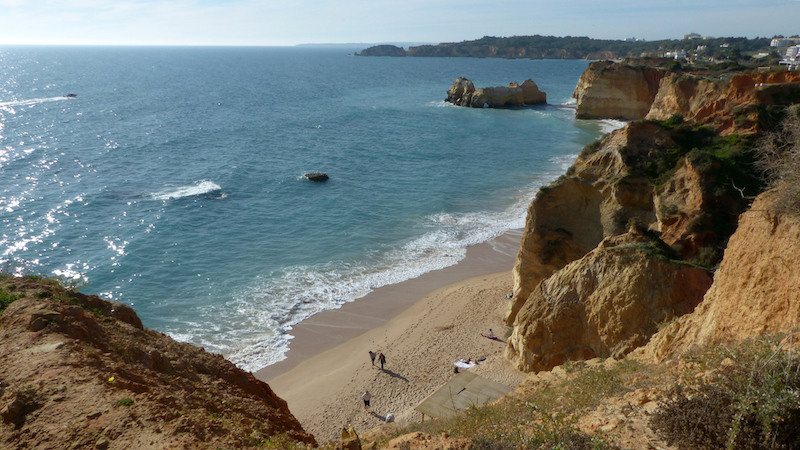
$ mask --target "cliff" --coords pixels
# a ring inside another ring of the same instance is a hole
[[[33,277],[14,278],[4,277],[0,282],[0,302],[3,306],[12,301],[0,317],[0,447],[41,449],[70,448],[126,449],[133,448],[207,449],[261,446],[271,438],[315,444],[314,437],[306,433],[289,411],[286,403],[274,394],[270,387],[221,357],[187,344],[178,343],[167,336],[144,328],[133,310],[125,305],[69,291],[54,282]]]
[[[781,72],[771,73],[739,74],[725,79],[712,79],[700,76],[674,74],[669,74],[662,79],[656,96],[646,116],[646,119],[665,120],[677,113],[685,118],[683,119],[712,125],[720,134],[745,133],[753,134],[757,132],[759,107],[790,104],[797,99],[800,92],[800,73]]]
[[[760,179],[753,177],[752,156],[749,140],[724,140],[709,130],[697,130],[685,125],[674,127],[654,122],[633,122],[586,147],[564,176],[539,191],[529,207],[519,252],[513,269],[514,291],[506,316],[506,325],[513,326],[517,313],[539,282],[595,248],[604,238],[624,233],[631,221],[659,232],[667,245],[673,246],[678,258],[700,260],[712,265],[719,261],[727,238],[735,231],[737,215],[748,206],[737,187],[753,194],[759,191]],[[725,147],[725,157],[715,153],[720,147]]]
[[[580,119],[594,119],[609,118],[625,120],[643,119],[647,114],[658,92],[661,79],[664,75],[664,71],[660,69],[638,66],[623,65],[608,61],[592,62],[582,75],[573,93],[573,98],[577,99],[576,112],[576,117]]]
[[[795,217],[772,211],[776,193],[774,189],[758,196],[750,209],[739,217],[739,224],[726,249],[724,258],[714,278],[714,282],[700,305],[694,312],[671,323],[657,334],[637,355],[659,361],[687,351],[692,347],[730,342],[769,333],[788,332],[800,326],[800,276],[795,268],[800,267],[800,221]]]
[[[757,134],[760,108],[777,105],[784,106],[800,100],[800,74],[793,72],[720,74],[676,72],[654,66],[666,66],[662,60],[638,61],[631,60],[624,64],[603,61],[592,63],[582,75],[573,94],[576,99],[576,117],[581,119],[666,120],[675,115],[681,115],[685,120],[713,127],[719,134]]]
[[[703,269],[677,264],[648,253],[652,240],[636,232],[605,238],[599,246],[580,259],[573,262],[538,284],[516,316],[513,333],[509,339],[506,355],[518,369],[527,372],[545,371],[569,361],[611,357],[619,359],[636,348],[644,345],[657,330],[658,324],[692,311],[699,302],[711,283],[711,278]]]
[[[546,94],[540,91],[536,83],[529,79],[520,84],[513,82],[507,86],[489,87],[476,89],[470,80],[460,77],[455,81],[447,92],[447,97],[446,101],[455,105],[476,108],[488,107],[492,108],[508,106],[520,106],[546,103]]]
[[[640,263],[654,257],[677,264],[711,271],[721,261],[730,237],[737,229],[737,217],[748,210],[750,199],[761,191],[764,182],[754,167],[755,134],[767,131],[760,116],[747,125],[751,136],[732,133],[723,136],[711,127],[701,127],[671,115],[668,120],[637,120],[586,147],[564,176],[539,191],[529,208],[520,248],[513,270],[514,290],[505,316],[506,324],[515,327],[506,354],[521,371],[547,370],[566,361],[601,356],[620,357],[646,343],[655,331],[653,323],[692,311],[711,284],[695,274],[691,287],[676,277]],[[662,87],[671,80],[677,84],[669,89],[690,99],[679,107],[688,108],[714,95],[728,96],[718,117],[731,117],[730,105],[742,106],[741,99],[763,109],[764,92],[780,87],[781,95],[769,97],[775,106],[775,98],[786,98],[787,84],[762,85],[768,79],[752,75],[733,77],[725,90],[712,83],[700,90],[686,90],[682,80],[667,74],[659,83]],[[654,239],[645,257],[627,255],[624,264],[608,249],[630,229]],[[587,70],[598,74],[603,66],[613,75],[621,72],[603,63]],[[678,308],[663,299],[683,296],[685,302]],[[630,335],[612,332],[604,326],[630,330]],[[639,78],[640,88],[649,85],[643,75]],[[600,320],[598,311],[614,311]],[[691,342],[706,342],[702,339],[686,338]],[[638,313],[628,317],[628,311],[638,309]]]

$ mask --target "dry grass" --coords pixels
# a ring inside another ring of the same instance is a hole
[[[563,365],[562,378],[523,388],[496,404],[472,408],[462,415],[453,419],[439,419],[409,426],[397,433],[378,442],[377,448],[381,448],[391,439],[401,434],[418,431],[434,435],[445,433],[451,436],[471,439],[475,448],[496,450],[515,449],[613,449],[618,447],[601,434],[590,434],[580,430],[576,424],[582,415],[594,409],[607,398],[618,397],[642,387],[661,383],[661,368],[631,360],[624,360],[613,364],[590,366],[580,362]]]
[[[800,448],[800,357],[781,348],[776,337],[747,340],[734,346],[717,346],[688,356],[682,380],[673,387],[662,400],[651,421],[651,426],[670,444],[683,449],[785,449]],[[698,377],[697,372],[709,375]]]

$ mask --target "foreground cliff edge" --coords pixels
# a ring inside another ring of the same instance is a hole
[[[69,291],[53,281],[34,277],[15,278],[4,276],[0,279],[0,295],[4,309],[0,322],[0,448],[54,449],[58,448],[159,449],[164,448],[189,449],[255,447],[276,436],[291,442],[317,443],[291,414],[285,402],[276,396],[267,384],[236,367],[219,355],[211,354],[191,345],[177,342],[165,335],[145,328],[133,310],[125,305]]]

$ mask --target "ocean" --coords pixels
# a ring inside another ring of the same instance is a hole
[[[538,188],[561,175],[585,145],[598,138],[614,124],[575,120],[571,94],[588,61],[361,57],[350,56],[362,48],[267,47],[11,47],[0,47],[0,262],[3,272],[43,274],[82,286],[81,292],[132,305],[146,326],[223,355],[244,369],[254,371],[285,358],[293,325],[313,314],[362,297],[375,288],[399,282],[458,263],[469,247],[524,226],[526,209]],[[547,95],[549,105],[503,109],[468,109],[445,104],[446,90],[462,75],[481,88],[532,78]],[[309,172],[327,172],[329,181],[317,184],[302,177]]]

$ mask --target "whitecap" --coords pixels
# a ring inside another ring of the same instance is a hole
[[[203,180],[190,185],[167,188],[157,192],[149,194],[148,198],[155,200],[165,200],[176,199],[194,196],[205,195],[215,193],[221,190],[221,187],[217,184],[211,181]],[[224,198],[226,195],[221,192],[219,198]]]
[[[528,206],[539,186],[555,179],[555,175],[537,180],[522,191],[517,202],[505,210],[497,212],[453,213],[441,213],[422,218],[425,225],[432,230],[399,246],[354,262],[336,261],[311,266],[301,265],[285,268],[278,273],[266,274],[236,295],[234,300],[226,305],[207,308],[201,315],[215,318],[220,322],[228,324],[228,329],[214,334],[215,348],[243,370],[255,371],[284,359],[289,346],[292,326],[321,311],[340,308],[344,304],[365,296],[377,288],[398,283],[454,265],[466,257],[467,247],[495,239],[509,230],[523,228]],[[196,330],[198,335],[191,341],[201,345],[210,344],[198,341],[202,332]]]
[[[605,119],[600,121],[599,122],[600,129],[603,133],[607,134],[624,127],[629,122],[619,120],[611,119]]]
[[[442,100],[438,101],[430,101],[428,104],[429,107],[449,107],[456,106],[449,102]]]
[[[32,99],[7,101],[5,102],[0,102],[0,107],[11,106],[25,106],[48,102],[68,100],[70,98],[63,96],[59,97],[39,98]]]
[[[561,174],[565,173],[572,165],[574,163],[578,156],[577,154],[570,154],[566,155],[562,155],[553,157],[549,160],[556,164],[559,170],[552,175],[554,175],[553,179],[557,178]]]

